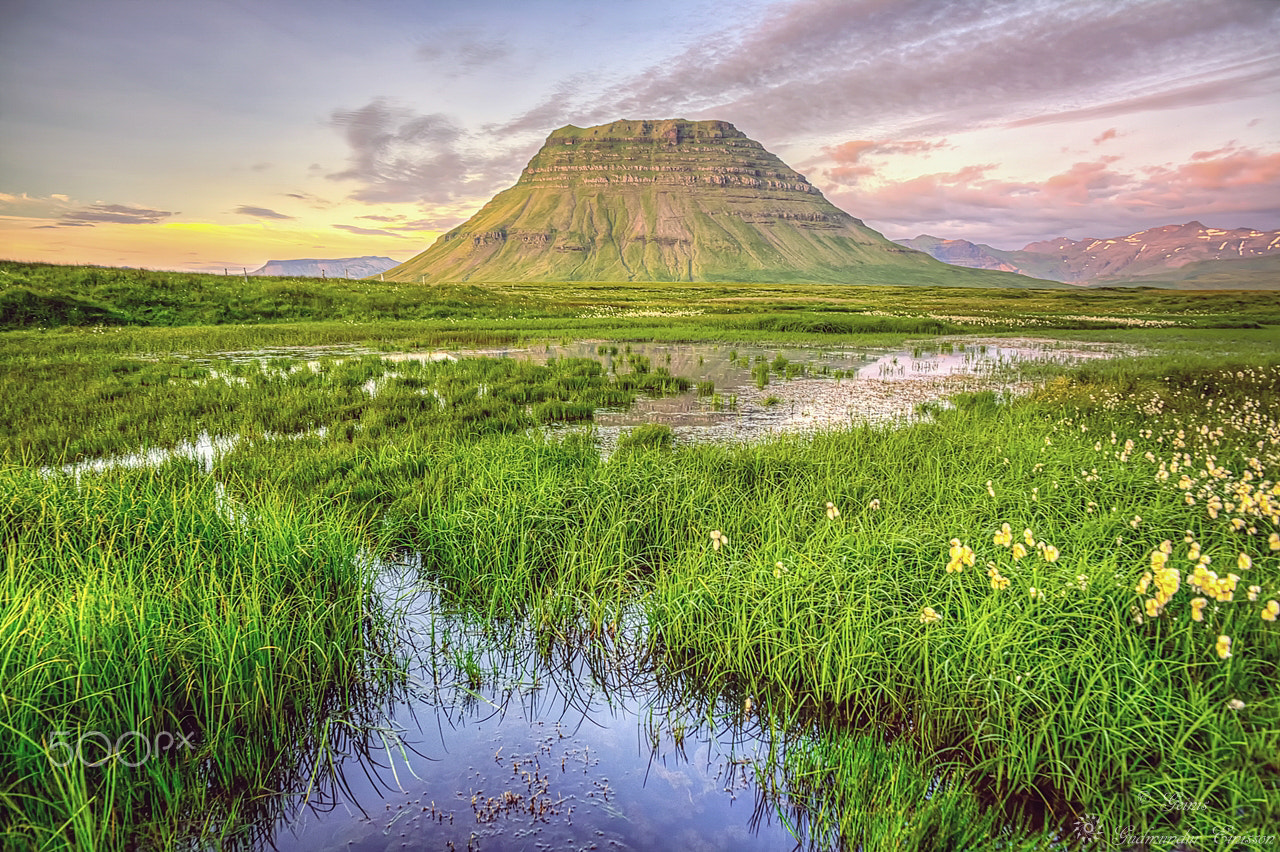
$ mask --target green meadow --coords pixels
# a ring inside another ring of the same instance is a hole
[[[0,848],[43,850],[261,848],[285,794],[335,784],[329,756],[340,742],[386,739],[380,710],[408,681],[395,602],[378,593],[379,557],[411,552],[445,608],[534,634],[540,646],[614,635],[627,617],[643,617],[644,664],[688,694],[757,721],[776,748],[750,771],[806,849],[923,850],[1128,848],[1267,849],[1280,809],[1280,299],[1258,292],[949,290],[743,284],[580,284],[425,287],[369,281],[261,279],[0,262],[0,541]],[[975,391],[924,408],[916,419],[727,443],[691,443],[662,424],[635,427],[604,453],[589,430],[598,413],[655,397],[714,390],[628,350],[629,343],[699,341],[731,353],[741,344],[888,349],[932,346],[946,342],[1004,337],[1116,343],[1131,355],[1086,363],[1013,367],[1031,392]],[[476,353],[456,360],[399,360],[394,353],[497,348],[595,340],[602,356],[532,363]],[[206,435],[227,441],[209,464],[161,454],[143,467],[93,467],[91,461],[180,446]]]

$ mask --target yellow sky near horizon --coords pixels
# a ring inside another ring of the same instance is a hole
[[[404,261],[428,247],[441,232],[413,232],[403,237],[348,233],[337,229],[284,223],[215,224],[195,222],[168,222],[152,224],[99,223],[91,227],[37,227],[45,222],[21,217],[0,217],[0,256],[10,260],[78,264],[83,263],[198,271],[218,271],[218,267],[242,268],[245,259],[292,259],[307,255],[323,258],[381,255]]]

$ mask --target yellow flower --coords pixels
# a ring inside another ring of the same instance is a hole
[[[1203,610],[1208,602],[1206,598],[1198,597],[1191,600],[1191,617],[1194,622],[1203,622]]]
[[[829,519],[833,520],[840,515],[839,511],[832,502],[828,501],[826,504],[826,514]]]
[[[1163,540],[1159,547],[1158,551],[1167,556],[1172,554],[1173,547],[1171,540]]]
[[[1024,531],[1023,537],[1026,547],[1030,548],[1035,546],[1035,538],[1030,528],[1026,528]]]
[[[975,562],[975,555],[973,550],[965,545],[957,538],[950,539],[949,560],[945,569],[949,573],[957,573],[962,572],[964,566],[973,566]]]
[[[1029,596],[1032,600],[1036,600],[1043,599],[1044,594],[1042,590],[1040,590],[1035,587],[1029,587]]]
[[[1012,557],[1016,560],[1020,560],[1027,555],[1027,548],[1020,542],[1018,543],[1014,543],[1012,547]]]
[[[710,536],[714,550],[718,551],[722,545],[727,545],[729,541],[728,537],[724,535],[718,530],[712,530]]]
[[[1042,551],[1044,559],[1048,562],[1056,562],[1058,559],[1060,554],[1058,549],[1052,545],[1046,544]]]
[[[1216,645],[1216,649],[1218,656],[1222,659],[1226,659],[1232,656],[1231,649],[1231,638],[1226,635],[1220,635],[1217,640]]]
[[[1011,527],[1007,522],[1002,524],[1001,530],[993,536],[993,543],[1000,546],[1009,547],[1012,542],[1012,532]]]
[[[1257,585],[1249,585],[1247,592],[1249,601],[1256,602],[1261,592],[1261,587]]]
[[[1238,556],[1237,563],[1239,570],[1243,571],[1251,568],[1253,563],[1251,558],[1247,553],[1241,552]]]
[[[1154,550],[1151,555],[1151,565],[1154,570],[1162,569],[1167,563],[1169,556],[1160,550]]]
[[[1146,593],[1153,578],[1152,572],[1144,572],[1135,590],[1137,594],[1142,595]]]
[[[926,606],[922,610],[920,616],[919,616],[921,623],[928,624],[936,623],[941,620],[941,615],[938,613],[931,607]]]
[[[1228,709],[1237,712],[1244,709],[1246,705],[1244,702],[1236,698],[1228,700],[1227,705]]]
[[[1145,610],[1148,617],[1155,618],[1160,614],[1161,606],[1154,597],[1145,601]]]
[[[1280,550],[1280,533],[1272,532],[1268,539],[1268,545],[1271,550]]]
[[[1280,603],[1275,600],[1269,600],[1263,610],[1261,611],[1260,616],[1263,620],[1270,622],[1275,622],[1280,614]]]
[[[1180,573],[1177,568],[1168,567],[1155,573],[1154,581],[1158,589],[1157,597],[1162,598],[1161,603],[1166,603],[1178,590],[1180,583]]]
[[[880,509],[881,505],[880,500],[877,498],[870,500],[869,507],[872,510],[876,510]]]

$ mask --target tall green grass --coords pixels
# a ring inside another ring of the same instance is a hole
[[[371,573],[357,556],[361,535],[341,516],[270,500],[230,504],[212,481],[176,465],[164,471],[71,478],[6,466],[0,469],[0,534],[5,562],[0,584],[0,840],[6,848],[75,849],[169,848],[204,838],[229,842],[282,809],[278,794],[306,787],[308,757],[323,751],[326,720],[367,721],[375,686],[395,678],[377,641],[387,618],[381,603],[371,597]]]

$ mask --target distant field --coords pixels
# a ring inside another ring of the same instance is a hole
[[[461,334],[471,329],[482,339],[495,335],[554,336],[558,334],[641,333],[649,326],[666,334],[705,336],[764,333],[831,334],[884,332],[913,334],[1034,329],[1099,329],[1165,325],[1183,327],[1251,327],[1280,321],[1280,300],[1273,292],[1155,292],[1132,289],[1049,290],[847,286],[830,284],[581,282],[548,284],[424,285],[366,280],[229,276],[0,261],[0,328],[12,330],[69,326],[195,326],[325,322],[424,321],[424,326]]]

